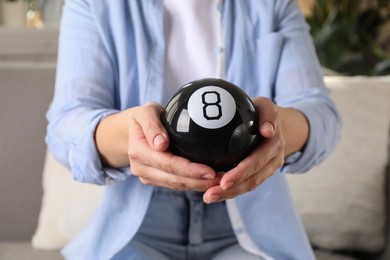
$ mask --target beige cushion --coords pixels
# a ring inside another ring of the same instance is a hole
[[[384,245],[386,217],[385,206],[385,168],[389,158],[388,154],[390,115],[390,77],[375,78],[353,77],[328,77],[326,81],[332,92],[332,96],[343,118],[342,139],[333,154],[321,165],[311,170],[308,174],[288,176],[294,198],[311,242],[318,247],[328,249],[358,249],[373,252],[379,251]]]
[[[315,259],[318,260],[357,260],[359,259],[355,258],[345,255],[339,254],[334,254],[329,252],[319,251],[315,251]]]
[[[39,218],[38,226],[32,240],[33,247],[39,249],[60,249],[70,241],[80,230],[87,222],[93,213],[100,201],[104,190],[103,187],[90,184],[84,184],[73,181],[70,171],[56,161],[51,154],[47,151],[44,168],[43,177],[43,185],[44,193],[42,201],[42,206]]]
[[[62,260],[64,259],[58,251],[37,250],[33,248],[29,242],[25,241],[17,241],[19,242],[13,241],[2,241],[0,244],[0,259],[3,260],[24,260],[22,259],[29,260]]]

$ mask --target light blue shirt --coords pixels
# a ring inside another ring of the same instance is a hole
[[[108,184],[101,204],[88,226],[62,251],[68,259],[109,259],[128,243],[137,231],[144,217],[154,187],[144,185],[130,172],[129,168],[115,169],[103,167],[98,155],[94,140],[94,131],[100,120],[113,113],[151,101],[163,103],[164,61],[165,56],[163,6],[162,0],[68,0],[65,4],[60,34],[59,56],[55,94],[52,105],[47,115],[49,123],[46,141],[55,157],[70,168],[76,180],[103,185]],[[224,0],[219,6],[224,31],[226,79],[243,88],[251,97],[264,96],[271,98],[279,105],[297,108],[305,114],[310,124],[310,136],[303,152],[287,159],[287,163],[273,176],[255,190],[228,201],[227,206],[232,225],[239,242],[246,250],[269,259],[314,259],[313,253],[293,204],[284,174],[289,173],[305,172],[325,158],[338,142],[341,122],[324,84],[320,67],[317,61],[307,26],[294,0]]]

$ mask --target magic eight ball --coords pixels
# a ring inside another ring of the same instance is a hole
[[[248,155],[259,143],[261,138],[258,132],[258,114],[251,100],[246,93],[237,86],[229,82],[219,79],[208,78],[191,82],[181,87],[168,103],[162,116],[162,122],[168,132],[170,139],[170,145],[169,150],[175,154],[186,158],[191,161],[208,165],[217,171],[227,171],[233,168]]]

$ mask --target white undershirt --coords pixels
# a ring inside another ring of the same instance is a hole
[[[166,52],[165,60],[164,99],[166,101],[174,94],[179,87],[191,81],[208,77],[223,77],[220,73],[222,64],[221,55],[222,45],[220,12],[218,10],[219,0],[164,0],[164,17]]]
[[[166,56],[165,57],[164,101],[167,102],[177,90],[181,86],[191,81],[203,78],[210,77],[224,78],[224,44],[222,30],[221,14],[218,10],[218,6],[222,0],[163,0],[164,2]],[[246,231],[237,236],[240,244],[249,252],[264,256],[265,255],[252,240]],[[232,227],[241,229],[244,225],[235,201],[231,200],[227,204],[229,216],[232,220]]]

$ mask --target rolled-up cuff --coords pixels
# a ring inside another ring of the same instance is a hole
[[[85,131],[80,131],[73,139],[70,143],[69,150],[69,165],[75,180],[82,182],[92,183],[102,185],[110,184],[116,181],[125,180],[130,174],[129,167],[118,169],[103,167],[96,145],[94,136],[96,127],[101,120],[106,117],[117,112],[116,110],[105,110],[101,111],[96,111],[90,112],[83,124]]]
[[[335,126],[326,126],[323,124],[338,124],[338,122],[334,120],[324,120],[323,118],[324,111],[319,110],[329,109],[322,105],[310,104],[316,101],[307,101],[300,103],[292,104],[291,106],[301,111],[307,118],[309,125],[309,136],[306,144],[303,150],[293,154],[286,159],[286,163],[281,169],[282,172],[289,173],[302,173],[306,172],[326,158],[337,142],[337,133],[327,133],[327,131],[331,131],[338,128]],[[335,140],[330,140],[327,136],[333,136]]]

